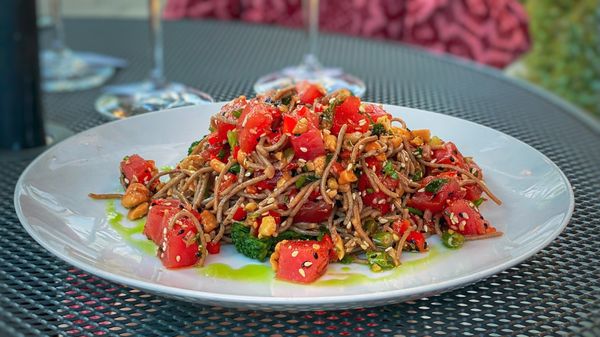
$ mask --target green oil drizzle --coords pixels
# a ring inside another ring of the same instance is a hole
[[[106,213],[108,221],[112,228],[129,243],[140,250],[148,254],[155,255],[156,253],[156,247],[152,241],[143,239],[139,239],[134,237],[135,234],[142,234],[145,222],[143,219],[135,222],[135,226],[131,227],[127,227],[123,225],[124,215],[116,210],[115,204],[114,200],[107,200]]]
[[[212,263],[198,270],[200,274],[207,277],[211,277],[230,280],[249,282],[268,282],[274,278],[274,274],[270,266],[259,264],[249,264],[237,269],[233,268],[227,264],[219,263]]]
[[[375,282],[388,281],[396,279],[404,274],[412,272],[417,268],[421,268],[423,264],[430,263],[441,255],[439,248],[431,246],[427,255],[427,256],[417,259],[403,262],[399,267],[395,268],[384,276],[378,277],[371,277],[361,273],[347,273],[351,270],[350,267],[341,267],[342,273],[330,272],[325,275],[336,278],[324,279],[319,280],[310,285],[317,286],[332,286],[336,287],[362,284]]]

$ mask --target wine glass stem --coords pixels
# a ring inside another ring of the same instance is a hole
[[[153,67],[150,74],[151,81],[155,87],[160,87],[165,84],[164,71],[164,61],[163,38],[162,33],[161,10],[161,0],[149,0],[149,19],[151,36],[151,40],[153,52]]]
[[[318,53],[319,7],[319,0],[303,0],[303,5],[305,12],[305,22],[307,23],[308,41],[308,53],[304,55],[304,59],[303,61],[304,65],[314,70],[320,68],[320,64],[317,57]]]
[[[66,48],[65,41],[64,27],[62,17],[61,0],[50,0],[50,6],[49,10],[53,21],[53,30],[51,46],[52,49],[59,53],[63,52]]]

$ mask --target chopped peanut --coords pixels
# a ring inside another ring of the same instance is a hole
[[[376,141],[374,141],[369,143],[365,146],[365,150],[366,152],[379,150],[383,147]]]
[[[330,134],[324,137],[324,143],[327,150],[331,152],[335,152],[336,151],[337,143],[337,138],[334,136]]]
[[[300,134],[305,133],[308,129],[308,120],[305,118],[301,118],[297,123],[292,131],[292,133],[296,134]]]
[[[338,181],[339,184],[342,185],[348,184],[354,182],[358,180],[357,176],[355,175],[353,171],[349,170],[345,170],[341,172]]]
[[[134,182],[127,187],[126,191],[121,200],[121,204],[126,208],[131,208],[149,200],[150,198],[150,192],[146,186],[140,183]]]
[[[211,159],[210,164],[211,168],[216,172],[219,173],[225,168],[225,164],[223,163],[219,160],[215,158],[216,159]]]
[[[274,251],[270,257],[270,263],[272,267],[274,272],[277,272],[278,268],[278,263],[280,252],[280,247],[281,245],[285,245],[288,241],[287,240],[283,240],[276,245]]]
[[[305,165],[306,165],[306,167],[309,171],[313,171],[315,170],[315,166],[314,161],[307,161]]]
[[[271,236],[275,233],[277,225],[274,217],[269,215],[262,218],[262,220],[258,233],[258,238],[270,237]]]
[[[212,231],[216,228],[218,227],[217,219],[216,218],[210,211],[206,210],[205,210],[200,213],[202,221],[203,229],[205,233],[208,233]]]
[[[350,189],[350,184],[341,184],[340,186],[339,184],[338,190],[342,192],[348,192]]]
[[[288,172],[290,171],[285,171],[285,172],[282,177],[278,180],[276,186],[277,188],[281,188],[291,177],[291,174]]]
[[[336,235],[332,237],[332,238],[334,242],[334,247],[338,260],[342,260],[345,254],[344,244],[342,239],[338,236],[340,235]]]
[[[201,167],[202,167],[205,161],[200,155],[190,155],[182,160],[179,164],[179,168],[189,170],[196,170]]]
[[[317,157],[313,160],[314,165],[314,169],[315,173],[319,176],[323,176],[322,175],[326,166],[326,156],[322,155]]]
[[[337,192],[337,189],[331,189],[333,190],[329,190],[327,193],[327,194],[330,198],[334,198],[337,194],[338,190]]]
[[[280,111],[284,113],[288,112],[288,106],[283,104],[280,104],[278,107]]]
[[[149,207],[149,203],[148,202],[144,202],[129,210],[127,217],[130,220],[136,220],[141,218],[145,216],[148,212]]]
[[[281,151],[279,151],[275,153],[274,156],[277,160],[281,161],[283,158],[283,152]]]
[[[431,134],[429,129],[418,129],[416,130],[411,130],[411,134],[413,138],[415,138],[419,137],[424,143],[428,143],[431,137]]]
[[[244,208],[245,208],[246,211],[250,211],[251,212],[257,209],[258,206],[256,202],[250,202],[246,204]]]
[[[336,179],[332,177],[330,177],[329,179],[328,177],[327,184],[328,188],[332,189],[337,189],[338,187],[338,183]]]
[[[376,123],[382,124],[387,132],[388,131],[391,129],[391,123],[390,119],[386,116],[380,116],[376,121]]]
[[[241,150],[239,150],[236,159],[239,164],[240,162],[240,165],[247,169],[247,158],[248,154],[245,152]]]
[[[416,146],[420,146],[424,144],[424,142],[422,138],[418,136],[416,137],[415,137],[409,142],[412,144]]]

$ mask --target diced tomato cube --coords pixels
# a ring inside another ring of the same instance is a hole
[[[465,193],[465,192],[460,189],[460,186],[456,178],[449,177],[448,175],[443,176],[429,176],[424,179],[422,183],[422,189],[426,189],[427,185],[433,181],[439,179],[444,179],[446,182],[442,184],[437,193],[432,193],[425,190],[418,190],[407,202],[407,206],[419,209],[420,210],[430,210],[433,214],[442,211],[450,201],[463,198]]]
[[[143,233],[156,244],[160,244],[164,234],[163,229],[166,228],[169,221],[180,209],[180,201],[175,199],[159,199],[153,201],[149,209],[146,222]]]
[[[304,203],[298,212],[295,216],[293,220],[294,223],[304,222],[315,223],[319,223],[327,221],[333,209],[332,205],[325,202],[319,201],[313,201],[309,200]]]
[[[189,218],[182,218],[177,220],[173,228],[168,231],[159,245],[158,254],[159,257],[166,268],[179,268],[193,265],[199,260],[198,251],[198,244],[196,240],[197,229],[193,223]]]
[[[329,262],[330,254],[332,247],[330,241],[325,240],[317,241],[316,240],[294,241],[284,240],[277,244],[275,251],[272,256],[271,261],[276,271],[276,277],[282,280],[300,283],[310,283],[315,281],[325,273]]]
[[[317,129],[310,129],[310,130],[298,136],[291,136],[291,144],[294,150],[296,158],[307,160],[311,160],[319,156],[325,155],[325,148],[322,136],[321,131]]]
[[[214,243],[212,242],[207,242],[206,246],[208,253],[212,254],[216,254],[220,253],[221,243],[219,242]]]
[[[273,107],[261,102],[253,100],[246,105],[238,121],[237,129],[238,131],[238,140],[240,147],[240,149],[247,153],[251,153],[255,148],[261,136],[266,135],[271,132],[271,126],[274,120],[274,118],[280,115],[279,111]]]
[[[300,101],[304,104],[313,104],[315,100],[325,95],[325,91],[319,85],[308,83],[310,82],[302,81],[296,84],[296,88]]]
[[[333,134],[338,134],[341,128],[345,124],[347,124],[347,133],[360,131],[364,133],[368,130],[370,123],[366,115],[360,113],[359,109],[361,104],[361,102],[359,98],[355,96],[349,96],[345,101],[335,108],[333,119],[332,128],[331,130]]]
[[[137,154],[133,154],[124,158],[120,164],[120,169],[126,180],[126,183],[137,182],[144,184],[146,184],[157,172],[154,161],[150,160],[146,160]]]
[[[241,221],[245,219],[247,214],[243,207],[238,207],[233,216],[232,215],[233,220],[237,221]]]
[[[444,210],[443,214],[446,222],[450,228],[464,235],[479,235],[495,231],[497,230],[490,225],[473,205],[469,200],[460,199],[455,201],[454,201]]]

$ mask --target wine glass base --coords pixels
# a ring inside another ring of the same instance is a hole
[[[96,110],[103,115],[111,119],[121,119],[144,113],[186,106],[205,104],[214,102],[213,98],[209,95],[196,89],[177,83],[168,83],[161,87],[157,87],[150,82],[141,82],[130,84],[108,87],[105,93],[98,98],[95,103]]]
[[[109,65],[95,64],[90,63],[76,53],[69,50],[58,51],[50,50],[44,50],[41,55],[42,87],[45,92],[66,92],[90,89],[96,87],[100,86],[115,74],[115,68]]]
[[[361,97],[366,90],[366,86],[364,82],[352,75],[345,73],[340,68],[326,68],[312,69],[302,66],[289,67],[277,72],[266,75],[258,79],[254,86],[255,93],[263,93],[271,90],[284,88],[301,81],[307,81],[320,84],[329,92],[344,88],[349,90],[356,96]]]

